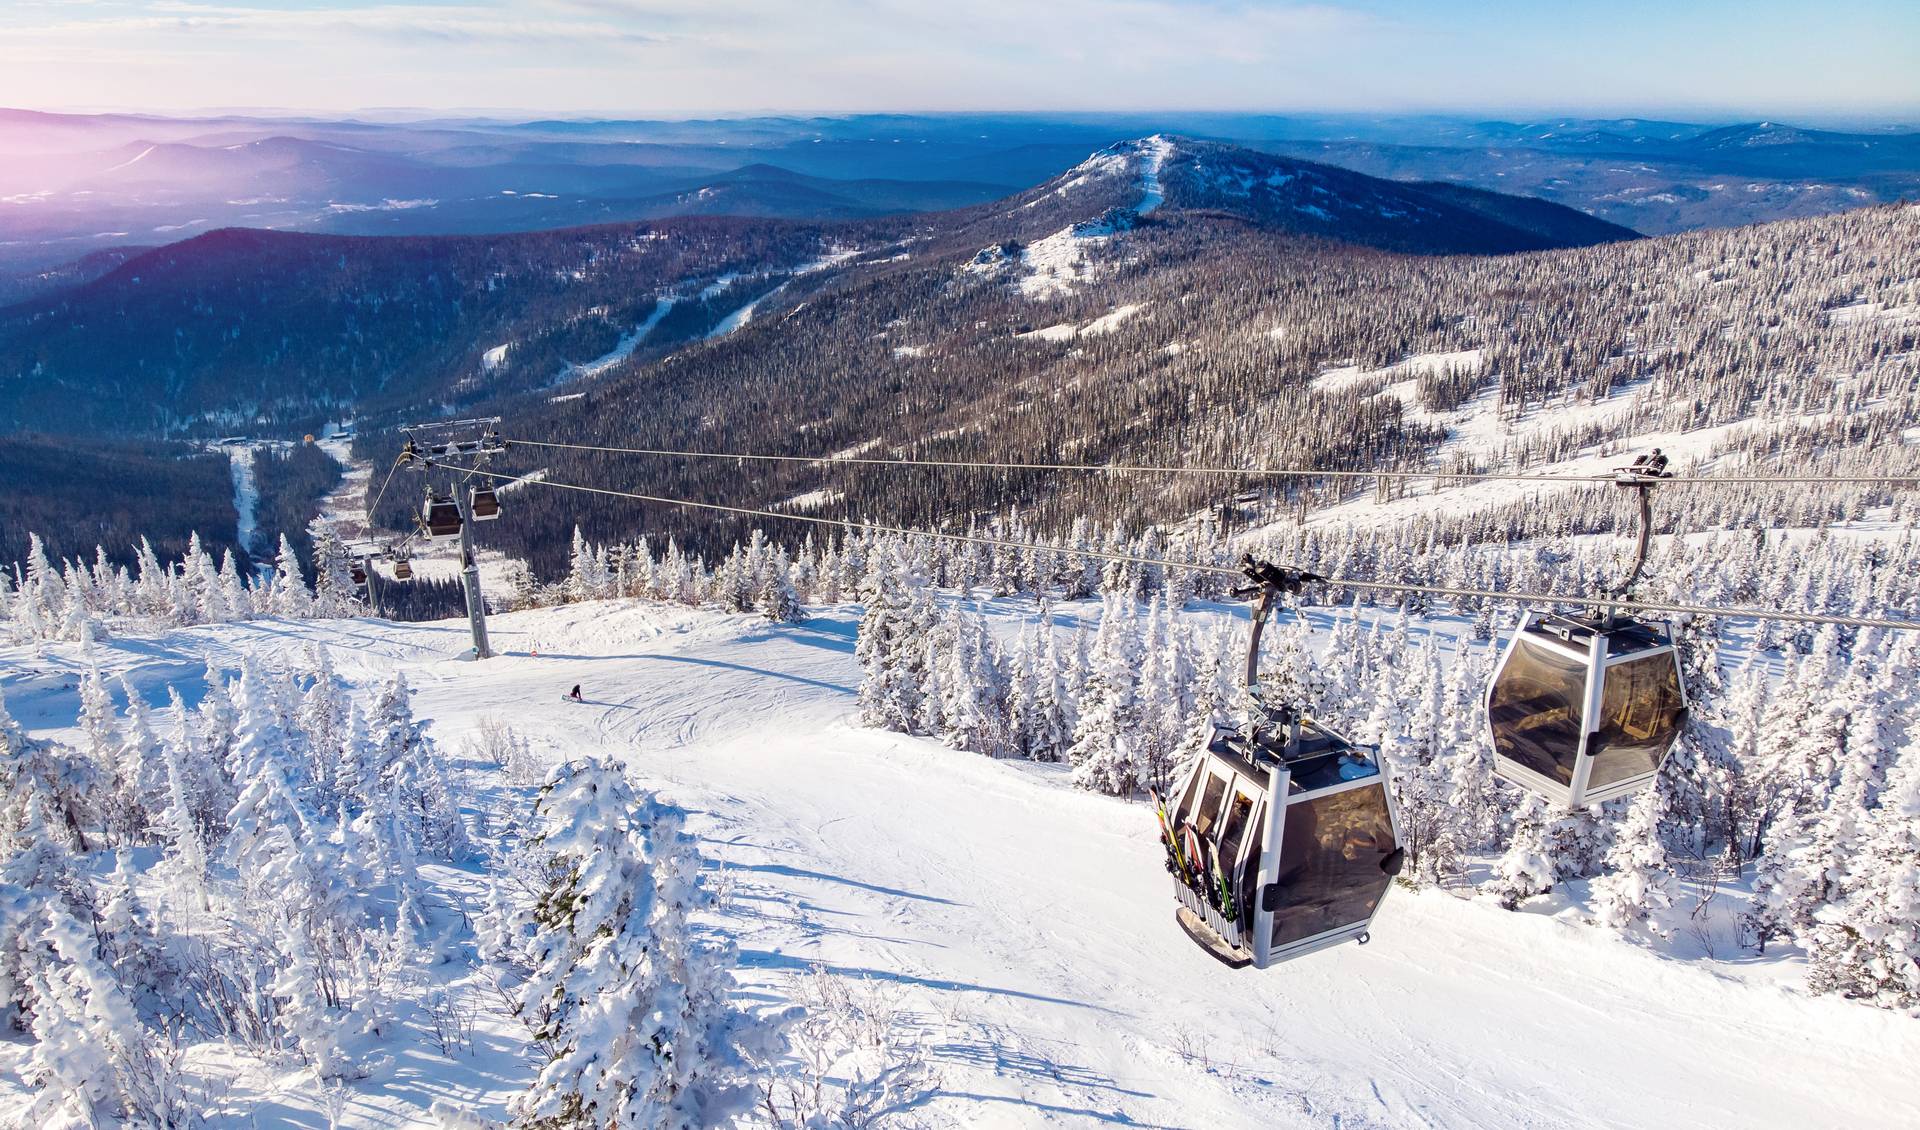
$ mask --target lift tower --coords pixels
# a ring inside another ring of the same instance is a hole
[[[492,658],[486,623],[485,603],[479,576],[472,529],[475,520],[491,520],[499,517],[498,499],[489,479],[471,489],[465,484],[474,478],[471,468],[452,467],[445,493],[434,493],[431,473],[445,458],[471,460],[475,468],[484,465],[488,457],[506,450],[495,429],[498,417],[405,426],[407,442],[400,456],[401,463],[428,474],[427,496],[417,521],[419,534],[431,541],[458,539],[462,583],[475,659]],[[458,478],[459,471],[467,470],[466,478]],[[485,502],[484,510],[475,504],[477,500]]]

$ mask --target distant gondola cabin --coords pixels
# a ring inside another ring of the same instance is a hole
[[[469,511],[475,521],[487,521],[497,519],[500,515],[500,507],[497,492],[494,487],[475,487],[470,493]]]
[[[1606,622],[1530,613],[1508,645],[1488,691],[1488,719],[1494,746],[1497,775],[1571,809],[1633,794],[1654,780],[1686,721],[1688,705],[1677,652],[1664,626],[1621,618]]]
[[[422,508],[421,520],[428,539],[441,540],[459,536],[463,525],[458,504],[452,497],[443,495],[429,495]]]

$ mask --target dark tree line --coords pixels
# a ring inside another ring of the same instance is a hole
[[[98,279],[0,311],[0,427],[117,434],[256,432],[298,434],[343,416],[415,413],[551,383],[563,366],[602,356],[651,307],[653,296],[731,272],[754,274],[790,269],[819,255],[825,230],[819,225],[717,217],[490,236],[354,237],[231,229],[140,254]],[[485,371],[483,353],[512,342],[506,364]]]
[[[145,535],[161,558],[182,557],[195,530],[202,531],[201,543],[216,556],[233,548],[237,522],[228,460],[222,455],[201,453],[181,444],[83,441],[34,435],[0,435],[0,563],[20,562],[27,557],[30,531],[42,535],[51,556],[92,559],[97,546],[116,564],[132,565],[140,538]]]
[[[313,562],[313,541],[309,525],[319,513],[322,499],[339,485],[342,469],[333,457],[317,446],[302,444],[283,449],[255,448],[251,465],[259,495],[256,513],[257,543],[262,552],[277,551],[280,537],[286,537],[302,562]],[[314,576],[310,564],[305,573],[310,582]]]

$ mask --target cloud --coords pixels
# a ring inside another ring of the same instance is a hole
[[[319,37],[314,46],[325,50],[330,39],[382,41],[397,45],[417,43],[542,46],[663,42],[659,35],[611,21],[543,19],[533,13],[517,14],[514,9],[527,6],[338,5],[316,8],[296,8],[156,2],[119,14],[38,22],[15,20],[5,27],[8,41],[48,44],[112,43],[138,37],[157,47],[181,47],[180,37],[193,37],[203,49],[252,41],[282,41],[298,45]]]
[[[55,5],[0,2],[0,104],[183,109],[207,106],[515,106],[531,110],[675,117],[715,112],[912,110],[1372,109],[1545,106],[1641,109],[1701,103],[1703,91],[1729,105],[1892,105],[1920,103],[1920,69],[1910,66],[1915,15],[1796,8],[1782,0],[1702,0],[1624,19],[1610,2],[1569,0],[1542,19],[1515,19],[1507,6],[1383,3],[1379,0],[781,0],[121,0]]]

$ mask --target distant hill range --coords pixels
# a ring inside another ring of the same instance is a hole
[[[172,242],[228,225],[356,234],[449,234],[521,231],[692,214],[821,220],[965,207],[1008,196],[1120,138],[1171,132],[1325,163],[1388,179],[1442,182],[1550,200],[1647,234],[1758,222],[1920,197],[1920,135],[1903,131],[1843,132],[1769,122],[1723,125],[1630,119],[1576,119],[1521,123],[1438,116],[1100,115],[939,114],[683,121],[333,120],[295,117],[79,115],[0,110],[0,303],[47,291],[86,255],[108,247]]]
[[[1101,240],[1077,240],[1074,225],[1119,229],[1225,216],[1273,235],[1417,254],[1515,252],[1632,239],[1635,233],[1559,205],[1447,185],[1402,183],[1221,144],[1157,136],[1105,148],[1065,173],[1002,202],[916,216],[809,223],[733,217],[694,217],[496,236],[365,237],[225,229],[135,254],[98,253],[86,269],[70,268],[64,286],[0,310],[0,429],[166,436],[269,430],[298,432],[342,415],[425,414],[561,385],[744,323],[760,300],[782,301],[868,263],[1052,240],[1064,270]],[[694,191],[713,204],[744,195],[768,206],[803,195],[817,210],[830,195],[850,218],[892,210],[906,190],[890,181],[825,182],[769,168],[749,166]],[[977,190],[960,184],[947,191],[963,199]]]

